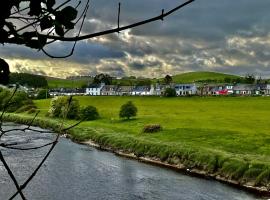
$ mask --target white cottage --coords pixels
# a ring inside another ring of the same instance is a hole
[[[101,94],[101,92],[102,88],[106,85],[103,83],[99,84],[92,84],[88,86],[90,87],[86,88],[86,95],[95,96],[100,96]]]
[[[175,87],[175,89],[177,96],[181,96],[194,95],[197,93],[197,86],[194,84],[176,84]]]

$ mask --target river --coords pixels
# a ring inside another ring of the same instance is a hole
[[[60,200],[135,200],[139,199],[172,200],[220,200],[224,199],[233,200],[248,200],[259,199],[252,195],[218,182],[184,175],[171,170],[162,168],[116,156],[112,153],[97,150],[94,148],[74,143],[62,137],[53,152],[35,177],[24,191],[25,196],[31,200],[47,200],[51,199]],[[25,180],[38,164],[48,149],[47,146],[45,149],[26,152],[15,150],[7,150],[1,148],[2,152],[11,168],[21,184]],[[54,135],[29,132],[24,134],[17,132],[4,137],[0,142],[19,141],[22,143],[28,142],[27,147],[43,144],[53,139]],[[3,166],[0,162],[0,200],[7,199],[16,191]],[[6,124],[5,129],[13,127],[23,127],[20,125],[10,124]],[[17,199],[22,199],[18,196]]]

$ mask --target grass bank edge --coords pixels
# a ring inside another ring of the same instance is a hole
[[[90,127],[88,128],[78,126],[67,132],[71,139],[80,142],[90,140],[102,146],[108,147],[115,151],[123,151],[127,153],[133,153],[138,157],[148,157],[168,164],[178,166],[183,164],[186,168],[199,170],[212,175],[222,177],[228,180],[237,182],[241,185],[246,185],[263,188],[266,190],[270,190],[270,163],[262,163],[236,157],[209,150],[191,148],[186,146],[180,147],[176,147],[159,142],[154,142],[140,139],[130,135],[116,134],[108,132],[101,132],[98,130]],[[37,117],[32,126],[38,126],[47,129],[51,129],[56,132],[60,130],[60,125],[59,120],[45,117]],[[22,124],[29,124],[31,121],[33,116],[29,115],[15,114],[8,114],[4,116],[4,120]],[[71,125],[72,121],[66,121],[65,126]]]

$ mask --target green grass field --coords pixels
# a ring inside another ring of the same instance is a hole
[[[173,76],[173,81],[177,83],[191,83],[200,81],[204,81],[211,80],[221,83],[223,83],[225,78],[235,79],[240,77],[239,76],[227,74],[215,72],[188,72],[190,73],[185,73]]]
[[[198,97],[184,98],[140,97],[74,97],[79,99],[81,106],[91,105],[96,106],[101,116],[100,120],[84,122],[74,129],[72,136],[78,140],[84,140],[91,139],[101,144],[133,152],[138,155],[157,157],[169,163],[183,163],[187,166],[207,170],[205,171],[217,172],[230,179],[235,179],[247,182],[260,183],[269,186],[270,176],[270,125],[269,121],[270,115],[270,98],[264,97],[212,97],[202,98]],[[131,99],[138,108],[138,115],[135,119],[128,121],[120,120],[118,116],[119,110],[121,105]],[[160,124],[163,128],[162,132],[151,134],[146,134],[141,132],[145,124]],[[41,116],[45,116],[49,107],[50,100],[39,100],[34,102],[41,111]]]
[[[163,141],[169,144],[178,145],[186,144],[190,146],[205,148],[241,156],[253,157],[257,160],[266,161],[270,161],[270,132],[270,124],[269,120],[270,116],[270,98],[247,98],[177,98],[168,99],[157,97],[75,97],[79,99],[82,106],[88,105],[92,105],[97,107],[102,118],[92,122],[85,122],[80,126],[87,127],[93,127],[106,128],[123,132],[123,136],[128,135],[135,135],[147,139]],[[118,116],[120,106],[131,99],[138,108],[138,115],[135,120],[127,121],[120,120]],[[140,133],[144,125],[156,123],[163,125],[164,131],[151,135],[145,135]],[[47,112],[49,105],[49,100],[42,100],[34,102],[41,110],[43,115]]]

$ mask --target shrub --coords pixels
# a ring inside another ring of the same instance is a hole
[[[69,97],[56,97],[51,100],[51,103],[50,108],[48,112],[50,117],[63,117],[66,115],[67,118],[70,119],[75,119],[79,117],[79,113],[80,109],[79,101],[76,99],[72,99],[70,103],[68,111],[67,109],[70,99]]]
[[[176,95],[176,93],[175,89],[170,88],[166,88],[165,93],[164,91],[164,96],[167,97],[175,97]]]
[[[50,97],[49,93],[47,89],[41,89],[40,91],[39,89],[38,95],[37,93],[36,99],[46,99]]]
[[[162,129],[161,125],[157,124],[151,124],[149,125],[145,125],[143,129],[143,133],[149,133],[160,132]]]
[[[89,106],[82,108],[80,111],[80,118],[88,121],[90,120],[94,120],[99,118],[99,114],[96,108],[97,107],[90,106]]]
[[[28,105],[33,105],[33,104],[32,100],[28,97],[27,93],[26,93],[22,91],[17,91],[9,103],[9,105],[6,111],[9,112],[14,112],[23,106]],[[10,98],[13,92],[7,89],[2,89],[0,92],[0,110],[2,110],[4,106],[5,105],[6,105]]]
[[[120,110],[119,117],[122,118],[130,119],[131,117],[135,117],[137,114],[137,107],[130,101],[126,102],[128,103],[122,105]]]

